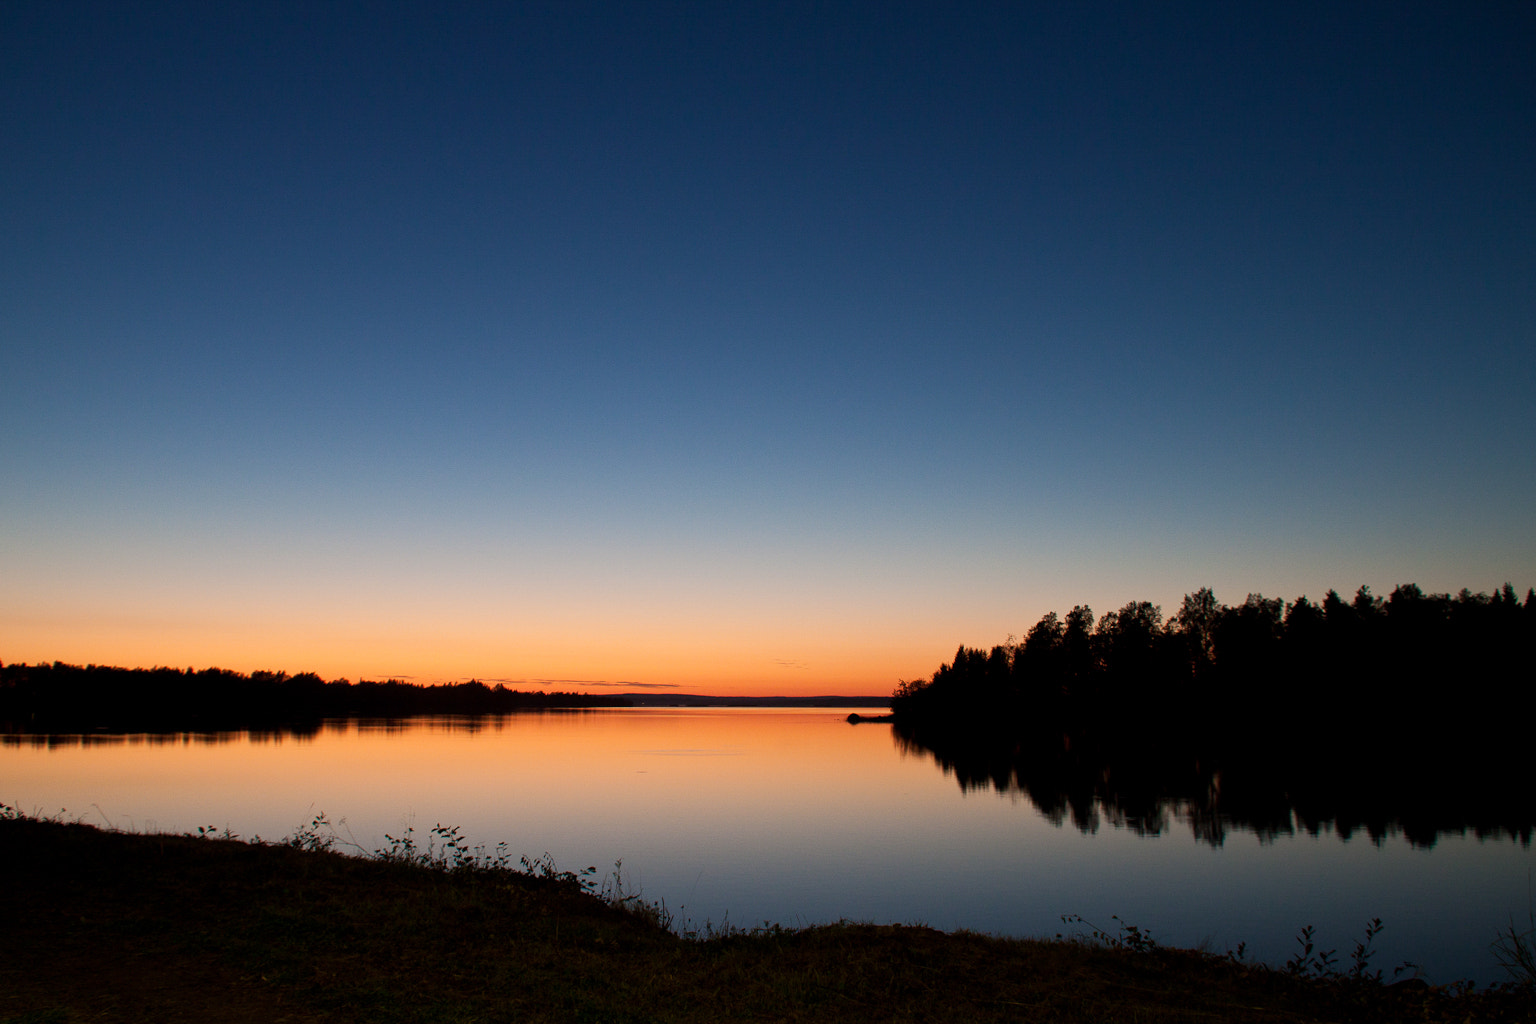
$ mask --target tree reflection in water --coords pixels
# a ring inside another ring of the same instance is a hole
[[[1301,832],[1315,836],[1331,831],[1346,840],[1361,832],[1377,844],[1398,833],[1416,847],[1431,848],[1442,835],[1474,835],[1480,839],[1511,838],[1529,848],[1536,821],[1528,779],[1485,777],[1475,771],[1431,776],[1427,762],[1387,771],[1310,751],[1308,757],[1268,758],[1260,748],[1247,758],[1220,758],[1194,750],[1125,748],[1113,753],[1085,738],[963,733],[899,723],[893,727],[894,742],[905,756],[930,757],[966,791],[987,790],[1023,796],[1058,828],[1068,822],[1086,834],[1107,825],[1150,836],[1163,835],[1179,824],[1188,828],[1196,840],[1219,847],[1233,828],[1253,833],[1263,842]]]

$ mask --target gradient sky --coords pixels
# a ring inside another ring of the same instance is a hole
[[[1104,612],[1143,598],[1175,611],[1182,594],[1209,584],[1225,602],[1416,582],[1431,591],[1536,585],[1536,8],[1529,4],[864,4],[11,4],[0,18],[0,659],[317,671],[328,677],[482,678],[564,689],[644,685],[715,693],[887,693],[899,679],[927,675],[960,644],[991,645],[1079,602]]]

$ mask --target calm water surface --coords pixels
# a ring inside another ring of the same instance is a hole
[[[633,709],[616,711],[511,716],[480,721],[418,720],[399,725],[336,724],[311,737],[105,737],[90,741],[8,737],[0,750],[0,800],[25,811],[56,813],[126,829],[188,832],[204,825],[274,840],[291,834],[323,811],[344,836],[371,852],[412,826],[419,840],[437,823],[456,825],[476,844],[506,843],[513,856],[551,854],[560,868],[609,870],[622,858],[624,878],[693,924],[809,924],[847,918],[1026,936],[1062,933],[1064,913],[1113,927],[1112,914],[1170,943],[1226,950],[1246,941],[1250,954],[1278,965],[1294,954],[1298,928],[1315,924],[1321,945],[1345,957],[1372,917],[1384,919],[1375,967],[1415,961],[1430,980],[1504,980],[1488,948],[1500,927],[1526,918],[1536,853],[1515,841],[1449,837],[1424,850],[1401,839],[1295,835],[1266,840],[1234,830],[1219,848],[1200,843],[1175,820],[1161,836],[1142,836],[1106,823],[1091,834],[1050,822],[1026,798],[962,789],[926,756],[901,753],[886,724],[847,725],[845,710]]]

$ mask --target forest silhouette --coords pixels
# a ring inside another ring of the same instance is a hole
[[[1230,827],[1250,828],[1262,837],[1330,828],[1347,837],[1361,830],[1377,841],[1394,831],[1423,846],[1446,834],[1510,835],[1529,845],[1536,816],[1530,745],[1536,689],[1536,589],[1521,601],[1509,584],[1491,594],[1428,594],[1408,583],[1383,600],[1362,586],[1348,602],[1331,589],[1320,604],[1303,597],[1289,603],[1252,593],[1236,607],[1221,605],[1208,587],[1187,596],[1167,622],[1156,604],[1135,601],[1096,620],[1087,605],[1045,616],[1022,637],[986,650],[963,647],[928,680],[902,682],[891,698],[895,735],[905,751],[929,753],[965,787],[1024,794],[1053,820],[1091,831],[1104,821],[1156,834],[1180,818],[1203,841],[1220,845]]]
[[[401,718],[418,715],[486,715],[524,711],[626,706],[624,698],[573,693],[517,690],[473,680],[463,683],[424,685],[394,679],[379,681],[324,680],[316,674],[261,671],[244,674],[224,669],[126,668],[58,663],[0,665],[0,727],[9,732],[47,733],[266,730],[314,732],[326,718]]]

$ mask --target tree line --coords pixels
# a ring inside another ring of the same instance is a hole
[[[1290,603],[1252,593],[1240,605],[1222,605],[1208,587],[1189,595],[1167,621],[1158,606],[1141,600],[1098,618],[1083,604],[1062,616],[1050,612],[1023,636],[987,650],[963,647],[929,679],[901,683],[891,698],[896,733],[909,748],[929,751],[964,784],[1028,791],[1041,807],[1088,823],[1096,805],[1129,817],[1153,820],[1171,803],[1184,807],[1208,831],[1213,817],[1234,814],[1271,832],[1296,814],[1313,825],[1344,822],[1372,833],[1403,827],[1423,839],[1456,827],[1529,835],[1536,813],[1529,746],[1536,707],[1536,588],[1521,600],[1510,584],[1491,593],[1428,594],[1408,583],[1381,599],[1362,586],[1349,601],[1331,589],[1320,603],[1301,597]]]
[[[461,683],[424,685],[393,679],[378,681],[323,680],[318,674],[259,671],[246,674],[224,669],[127,668],[58,663],[0,665],[0,727],[12,732],[151,732],[289,728],[317,724],[326,718],[391,718],[433,714],[478,715],[534,710],[625,706],[622,698],[573,693],[517,690],[473,680]]]

